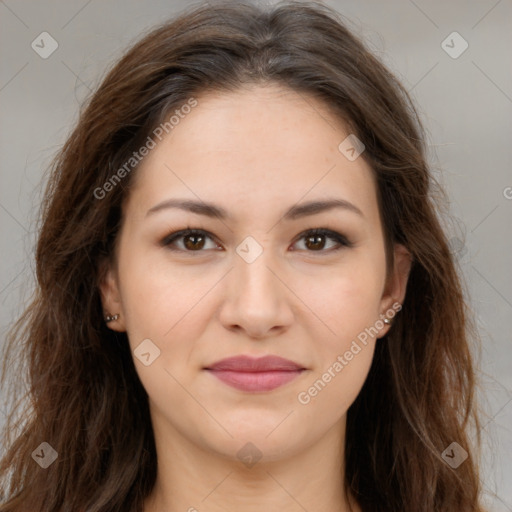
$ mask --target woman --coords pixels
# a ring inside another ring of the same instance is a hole
[[[482,511],[478,470],[479,436],[473,447],[467,429],[480,424],[473,400],[475,380],[465,305],[457,272],[432,197],[433,180],[426,161],[423,129],[409,97],[401,85],[346,27],[338,14],[319,3],[288,2],[269,8],[230,2],[196,7],[151,32],[125,54],[93,95],[54,164],[45,199],[36,256],[38,288],[32,303],[11,333],[4,369],[15,368],[14,348],[20,347],[28,366],[30,401],[16,426],[14,411],[6,433],[6,454],[1,462],[3,511],[314,511]]]

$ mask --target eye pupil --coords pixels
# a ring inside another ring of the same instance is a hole
[[[204,245],[204,242],[205,238],[203,235],[199,234],[189,234],[184,237],[184,244],[187,249],[202,249]],[[191,240],[195,240],[191,243],[187,243]],[[199,243],[199,246],[195,245]],[[197,241],[199,238],[200,242]]]

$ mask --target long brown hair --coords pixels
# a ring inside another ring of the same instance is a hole
[[[405,89],[348,28],[347,22],[331,8],[315,2],[284,2],[269,8],[245,2],[220,2],[196,5],[152,31],[130,49],[111,70],[83,108],[76,127],[52,164],[41,213],[42,222],[36,249],[37,286],[31,303],[9,333],[3,364],[2,386],[12,370],[11,397],[19,396],[19,378],[25,377],[29,386],[13,407],[4,434],[5,453],[0,463],[0,512],[140,511],[156,480],[156,452],[146,393],[136,373],[126,336],[105,327],[98,286],[102,261],[111,256],[120,223],[120,212],[136,170],[136,165],[111,186],[104,186],[169,114],[200,93],[212,90],[233,91],[245,84],[276,83],[327,104],[365,145],[364,156],[374,171],[387,246],[401,242],[414,257],[405,302],[388,335],[377,344],[370,372],[361,392],[347,412],[345,480],[341,484],[354,495],[364,511],[409,512],[481,512],[478,467],[480,448],[480,423],[474,398],[476,379],[470,341],[477,338],[471,326],[460,278],[434,200],[439,190],[427,164],[425,134],[417,112]],[[56,461],[44,470],[36,463],[32,453],[45,441],[59,454]],[[467,452],[467,459],[454,469],[442,454],[454,441]]]

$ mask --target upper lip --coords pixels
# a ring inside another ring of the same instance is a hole
[[[284,371],[293,371],[306,369],[299,364],[281,357],[270,355],[258,358],[241,355],[220,360],[205,368],[209,370],[248,372]]]

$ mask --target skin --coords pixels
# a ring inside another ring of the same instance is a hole
[[[386,323],[348,363],[307,405],[297,399],[345,352],[364,329],[374,325],[396,302],[403,303],[411,259],[405,247],[394,246],[394,269],[387,277],[384,238],[372,172],[362,156],[350,162],[337,148],[350,132],[320,101],[275,85],[257,85],[226,93],[210,93],[197,97],[198,105],[145,157],[137,171],[135,185],[123,208],[123,219],[114,262],[107,270],[100,286],[104,311],[121,315],[108,327],[127,332],[132,351],[148,337],[161,353],[148,367],[134,356],[136,370],[148,394],[158,456],[158,483],[145,505],[145,512],[203,511],[214,512],[229,510],[297,512],[320,510],[340,511],[361,510],[342,490],[346,413],[365,383],[377,341],[391,328]],[[299,377],[272,391],[253,393],[233,389],[203,369],[217,360],[240,354],[256,357],[272,354],[293,360],[307,369]],[[147,215],[148,210],[171,197],[217,203],[232,216],[224,221],[174,208],[163,208]],[[326,198],[341,198],[358,207],[362,215],[341,207],[294,220],[283,220],[284,212],[293,205]],[[175,252],[160,243],[168,234],[191,227],[212,234],[203,241],[184,236],[174,242]],[[323,227],[343,234],[354,246],[343,247],[326,235],[315,245],[304,231]],[[248,235],[255,239],[264,252],[249,264],[235,250]],[[249,441],[263,457],[250,468],[236,454]]]

